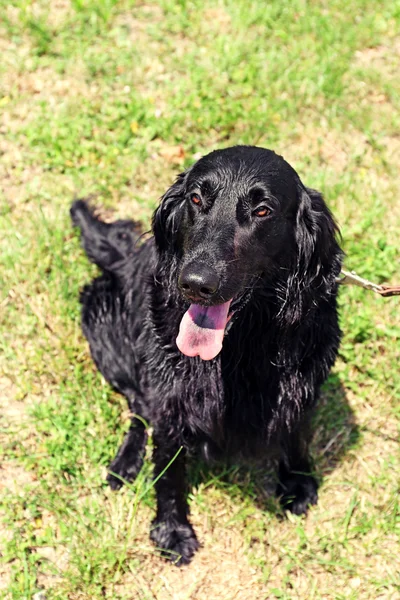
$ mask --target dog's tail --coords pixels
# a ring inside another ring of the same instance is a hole
[[[110,223],[106,223],[102,221],[95,215],[93,210],[84,199],[78,199],[71,206],[70,213],[73,225],[80,228],[82,244],[88,258],[102,269],[111,272],[118,272],[125,263],[126,259],[132,256],[135,249],[135,245],[140,236],[140,230],[138,224],[131,220],[120,220]]]

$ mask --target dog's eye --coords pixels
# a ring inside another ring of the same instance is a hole
[[[271,211],[268,207],[264,206],[261,206],[254,210],[253,214],[258,217],[264,217],[268,216],[271,212]]]
[[[193,203],[198,206],[201,206],[202,204],[201,198],[196,194],[192,194],[190,198],[192,203]]]

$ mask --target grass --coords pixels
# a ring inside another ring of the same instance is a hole
[[[322,481],[319,504],[306,519],[282,516],[270,494],[272,482],[267,468],[234,466],[210,472],[200,465],[192,471],[191,513],[203,548],[189,567],[178,571],[158,558],[146,535],[155,506],[149,460],[136,483],[113,495],[104,483],[107,466],[129,423],[125,405],[96,372],[79,328],[78,289],[96,272],[84,257],[67,215],[73,195],[93,194],[104,210],[141,219],[147,227],[152,209],[176,175],[204,152],[242,142],[272,147],[293,164],[306,184],[322,190],[341,227],[347,267],[377,282],[400,280],[399,247],[400,84],[398,79],[400,3],[384,0],[378,5],[362,0],[244,2],[231,0],[66,0],[48,1],[0,0],[0,180],[0,372],[1,526],[0,597],[7,599],[236,599],[394,599],[400,597],[399,488],[400,311],[398,298],[384,299],[357,288],[343,288],[340,298],[343,341],[338,362],[323,392],[314,442],[317,475]]]

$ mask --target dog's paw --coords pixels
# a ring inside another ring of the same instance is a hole
[[[120,489],[124,485],[125,481],[132,482],[135,480],[140,469],[140,466],[133,464],[131,460],[127,460],[123,455],[115,458],[108,468],[109,472],[106,479],[111,489],[115,491]]]
[[[318,499],[318,484],[315,478],[310,475],[293,473],[278,484],[276,493],[279,497],[281,506],[286,510],[290,511],[294,514],[299,515],[306,514],[310,505],[317,505]]]
[[[177,566],[181,566],[190,562],[199,547],[199,543],[192,527],[189,522],[183,523],[179,523],[174,520],[158,521],[156,518],[152,523],[150,535],[151,540],[156,544],[163,557],[171,561]]]

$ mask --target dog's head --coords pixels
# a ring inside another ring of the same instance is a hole
[[[255,147],[239,146],[213,152],[199,160],[194,166],[179,176],[175,184],[167,191],[154,215],[153,227],[157,248],[161,255],[173,255],[179,262],[177,284],[183,297],[191,305],[182,320],[177,345],[183,353],[190,356],[200,355],[204,359],[213,359],[220,351],[226,326],[232,316],[248,299],[255,285],[276,280],[285,281],[287,287],[283,304],[290,321],[299,317],[300,305],[304,300],[304,293],[317,279],[326,278],[328,270],[339,270],[334,259],[340,252],[335,240],[336,226],[320,194],[305,187],[292,167],[281,157],[269,150]],[[292,291],[292,299],[287,295]]]

